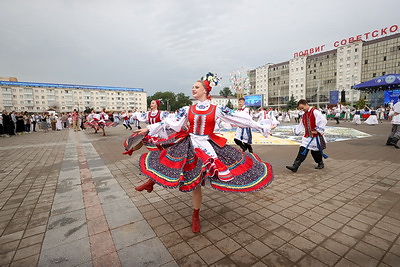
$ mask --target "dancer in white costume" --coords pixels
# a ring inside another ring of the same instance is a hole
[[[369,110],[370,114],[370,115],[365,122],[366,124],[370,125],[374,125],[379,124],[377,117],[376,112],[374,109],[367,106],[364,107],[367,108]]]

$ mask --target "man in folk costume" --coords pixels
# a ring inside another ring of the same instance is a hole
[[[253,153],[253,150],[251,145],[252,143],[252,135],[251,128],[245,127],[247,128],[243,128],[237,127],[234,139],[234,141],[242,150],[244,152],[248,149],[249,153]],[[250,114],[250,110],[245,105],[245,99],[241,97],[238,101],[239,108],[238,111],[243,112]]]
[[[392,131],[387,141],[386,145],[391,146],[393,146],[398,149],[400,148],[397,144],[397,143],[400,138],[400,94],[398,97],[398,102],[392,106],[390,111],[389,114],[389,118],[391,118],[392,127]]]
[[[304,135],[299,150],[298,154],[292,166],[287,166],[285,167],[293,172],[297,172],[298,169],[301,164],[306,158],[309,150],[311,150],[311,153],[314,160],[318,165],[314,168],[319,169],[324,168],[323,157],[327,159],[327,156],[323,154],[323,151],[326,147],[326,143],[323,135],[327,122],[325,116],[318,110],[310,106],[305,99],[299,100],[297,105],[298,109],[304,112],[301,120],[298,126],[294,128],[295,135],[299,135],[304,129]]]

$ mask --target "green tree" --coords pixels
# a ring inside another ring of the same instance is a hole
[[[355,103],[355,107],[361,109],[363,109],[365,107],[366,103],[365,99],[363,98],[361,98]]]
[[[228,102],[226,106],[227,107],[231,109],[233,109],[233,105],[229,99]]]
[[[147,97],[147,105],[149,108],[151,100],[160,100],[162,103],[159,108],[160,110],[164,110],[173,111],[180,109],[181,107],[191,105],[192,103],[189,98],[190,97],[183,94],[185,93],[180,93],[176,94],[172,92],[157,92],[153,95]]]
[[[220,89],[219,95],[220,93],[220,96],[228,97],[229,96],[233,96],[233,94],[229,87],[224,87],[221,91]]]
[[[293,95],[294,94],[292,94],[289,101],[287,103],[287,110],[289,110],[296,109],[297,107],[297,103]]]
[[[176,102],[176,98],[174,93],[172,92],[157,92],[152,96],[148,96],[147,99],[147,105],[149,108],[151,100],[160,100],[162,103],[159,108],[161,110],[168,110]]]
[[[176,104],[173,106],[171,106],[171,111],[179,110],[181,108],[185,106],[189,106],[192,105],[192,101],[190,100],[189,96],[187,96],[183,93],[181,92],[176,95]]]

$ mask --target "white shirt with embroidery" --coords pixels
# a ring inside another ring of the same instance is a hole
[[[270,127],[256,122],[252,118],[247,112],[236,112],[224,106],[217,106],[216,108],[215,117],[215,121],[221,120],[223,122],[243,128],[248,127],[259,130],[265,137],[268,137],[270,132]],[[161,122],[147,126],[150,135],[166,136],[166,129],[171,129],[176,132],[179,132],[188,122],[188,116],[189,106],[187,106],[182,108],[175,117],[168,117]],[[191,133],[190,136],[192,142],[195,148],[200,148],[211,157],[216,158],[217,156],[214,150],[208,140],[210,139],[208,135],[198,135]],[[205,102],[200,102],[196,105],[195,109],[199,111],[204,111],[209,109],[211,105],[210,100],[203,101]]]
[[[316,128],[315,130],[321,134],[321,138],[325,139],[323,135],[325,131],[325,129],[327,122],[326,118],[319,110],[315,109],[314,108],[313,114],[315,117]],[[317,138],[307,137],[303,136],[301,146],[305,147],[311,150],[318,151],[319,149],[317,141]],[[300,122],[293,130],[295,135],[299,135],[300,133],[305,131],[305,127],[301,119]],[[306,112],[302,115],[305,116]]]

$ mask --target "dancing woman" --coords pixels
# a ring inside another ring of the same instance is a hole
[[[195,82],[192,88],[192,94],[199,102],[195,105],[182,108],[175,117],[167,117],[164,121],[150,125],[143,129],[134,131],[139,134],[147,134],[150,141],[145,143],[150,152],[143,154],[140,159],[140,170],[156,183],[168,188],[177,188],[184,192],[192,192],[193,211],[192,220],[192,232],[200,232],[200,222],[199,213],[202,201],[202,195],[201,186],[209,182],[212,188],[227,192],[249,192],[259,190],[268,185],[273,180],[272,168],[270,164],[261,161],[257,155],[243,152],[234,147],[226,145],[226,139],[213,133],[217,119],[239,127],[249,127],[257,129],[265,136],[269,135],[269,127],[255,122],[250,115],[244,112],[235,112],[228,108],[211,104],[209,100],[212,87],[218,83],[218,78],[210,72],[205,78]],[[168,135],[168,138],[157,140],[151,137],[155,135],[162,136]],[[168,133],[172,130],[173,134]]]
[[[161,100],[152,100],[150,103],[150,111],[143,113],[135,112],[131,117],[132,121],[144,122],[151,125],[152,124],[160,122],[168,116],[168,112],[158,110],[158,108],[161,104]],[[133,134],[125,141],[124,145],[126,151],[121,154],[125,154],[132,155],[132,153],[142,147],[143,143],[141,142],[137,142],[137,134]],[[143,191],[144,189],[151,188],[146,191],[151,192],[153,189],[152,185],[155,184],[150,180],[141,186],[134,188],[138,191]],[[141,129],[139,125],[137,129]],[[135,142],[138,144],[134,146]],[[149,187],[150,183],[152,187]]]

